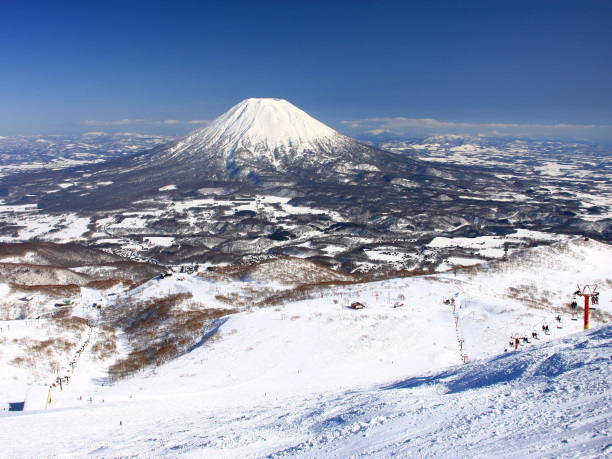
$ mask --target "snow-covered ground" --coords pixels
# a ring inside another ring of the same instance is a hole
[[[53,389],[47,410],[35,412],[0,411],[0,457],[81,456],[312,457],[400,456],[405,457],[603,457],[612,454],[612,380],[612,327],[604,324],[612,310],[612,247],[577,238],[549,246],[516,251],[509,259],[451,273],[331,287],[310,291],[310,298],[263,308],[244,307],[225,321],[211,339],[177,359],[111,385],[104,372],[109,363],[93,361],[87,344],[66,387]],[[269,288],[288,288],[273,280],[235,281],[176,274],[106,298],[109,306],[127,296],[141,299],[187,291],[204,307],[224,308],[223,297],[245,298],[246,293]],[[23,401],[28,384],[43,383],[10,363],[20,349],[14,339],[44,339],[43,325],[25,321],[2,322],[0,368],[4,398],[0,403]],[[602,320],[592,320],[592,331],[583,331],[582,317],[574,317],[568,304],[577,285],[597,284],[600,295],[598,311]],[[96,319],[93,336],[100,332],[94,310],[76,307],[73,313]],[[512,336],[529,337],[516,350],[509,344]],[[120,353],[130,352],[124,335],[119,335]],[[357,311],[347,307],[356,300],[367,306]],[[548,324],[550,335],[541,331]]]
[[[496,172],[497,176],[506,180],[536,178],[540,184],[540,191],[560,196],[570,191],[581,203],[586,212],[580,217],[586,221],[598,221],[612,216],[612,209],[610,205],[612,194],[612,187],[609,180],[610,174],[610,147],[605,145],[596,145],[586,142],[567,142],[551,140],[506,139],[449,135],[440,135],[424,139],[402,140],[393,140],[374,143],[383,149],[395,152],[413,155],[422,160],[435,163],[481,166],[493,169],[499,167],[506,170]],[[501,192],[495,198],[500,200],[515,201],[526,200],[527,197]],[[513,170],[510,174],[506,173],[509,169]],[[589,215],[589,210],[596,211]]]

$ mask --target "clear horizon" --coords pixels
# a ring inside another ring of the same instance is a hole
[[[39,134],[75,135],[93,131],[182,135],[221,115],[235,104],[248,97],[272,97],[285,99],[329,126],[351,136],[394,135],[404,136],[443,133],[501,135],[612,140],[612,8],[609,1],[471,2],[438,1],[428,2],[207,2],[185,1],[178,4],[160,1],[53,2],[27,1],[4,4],[0,18],[0,53],[5,71],[0,73],[0,136]]]

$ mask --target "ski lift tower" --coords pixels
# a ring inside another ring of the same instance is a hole
[[[582,288],[578,287],[578,292],[577,290],[576,295],[584,297],[584,330],[589,330],[589,320],[590,304],[598,304],[599,291],[597,293],[597,285],[586,285]]]

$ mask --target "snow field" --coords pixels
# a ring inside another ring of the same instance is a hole
[[[67,457],[137,455],[217,457],[310,457],[387,456],[434,457],[465,456],[505,457],[518,454],[528,457],[567,456],[601,457],[612,453],[612,419],[607,408],[612,400],[612,385],[609,380],[612,349],[612,327],[593,323],[591,332],[582,332],[582,320],[574,321],[564,312],[563,328],[556,328],[554,317],[561,302],[567,303],[577,284],[599,283],[601,311],[609,311],[612,298],[612,248],[598,242],[575,239],[555,245],[522,250],[510,256],[508,262],[495,262],[458,272],[335,287],[312,292],[309,299],[263,308],[248,308],[227,318],[210,340],[175,360],[109,386],[104,376],[108,363],[92,362],[86,349],[68,389],[61,393],[46,412],[33,415],[0,412],[0,440],[8,456],[31,457],[58,454]],[[274,280],[253,282],[222,281],[177,274],[116,295],[143,299],[189,291],[200,307],[233,307],[218,300],[218,296],[245,298],[250,289],[287,288]],[[546,322],[552,333],[512,351],[507,345],[511,334],[529,334]],[[16,375],[15,388],[25,379],[2,356],[2,374]],[[361,311],[346,308],[354,300],[367,305]],[[17,328],[5,336],[10,339],[30,332]],[[85,292],[86,301],[93,301],[94,292]],[[123,339],[123,355],[130,350]]]
[[[0,434],[5,454],[32,457],[60,451],[63,456],[166,455],[192,457],[312,457],[387,456],[434,457],[467,456],[505,457],[518,454],[525,457],[558,456],[604,457],[612,450],[612,423],[607,408],[612,400],[609,378],[610,365],[608,356],[612,351],[612,330],[610,326],[531,349],[420,376],[400,379],[390,384],[358,390],[312,391],[300,385],[295,386],[293,395],[282,397],[272,393],[260,394],[254,391],[246,396],[237,391],[222,391],[165,394],[144,399],[135,384],[122,387],[117,398],[71,410],[52,410],[32,416],[0,417],[3,428]],[[11,441],[18,431],[24,442]]]
[[[78,217],[73,214],[45,215],[36,213],[36,205],[31,206],[0,206],[7,209],[3,212],[12,212],[11,207],[15,207],[15,214],[5,218],[7,222],[14,224],[20,227],[15,232],[17,236],[10,235],[4,236],[0,236],[0,242],[5,242],[10,243],[18,241],[24,241],[33,239],[37,239],[61,243],[79,240],[88,229],[90,218]],[[1,214],[4,209],[0,209]],[[49,230],[54,228],[54,232]]]

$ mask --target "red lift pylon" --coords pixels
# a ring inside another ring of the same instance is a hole
[[[597,292],[597,285],[585,285],[582,289],[579,285],[577,290],[575,293],[576,295],[584,297],[585,304],[584,305],[584,330],[589,330],[589,324],[590,304],[598,304],[598,300],[599,292]]]

